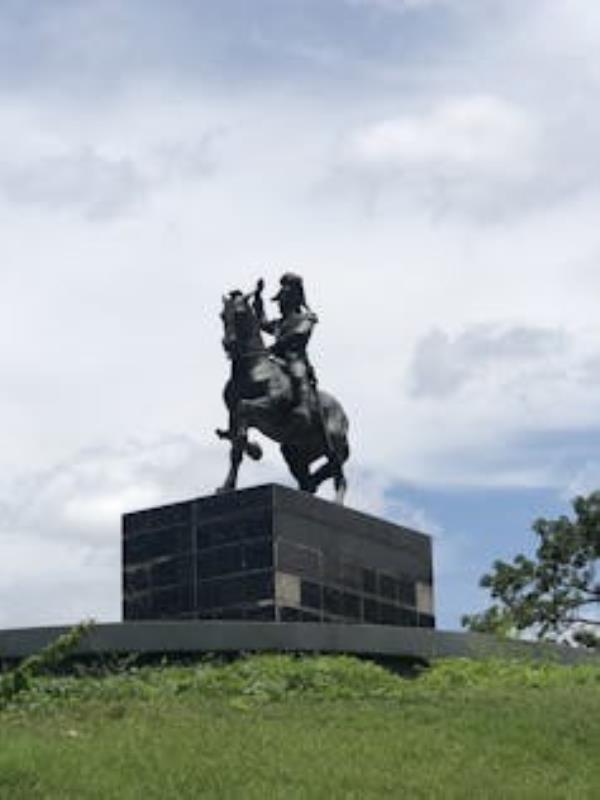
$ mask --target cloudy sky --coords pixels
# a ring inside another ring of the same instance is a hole
[[[219,300],[224,290],[250,287],[260,275],[273,287],[282,271],[293,268],[304,274],[309,301],[322,320],[313,339],[313,358],[324,386],[338,394],[353,424],[350,505],[429,531],[435,536],[438,620],[441,627],[458,628],[460,615],[486,605],[477,581],[493,559],[531,548],[530,520],[567,511],[569,497],[600,486],[600,105],[600,6],[587,0],[282,0],[1,0],[0,7],[0,351],[2,447],[0,451],[0,627],[119,619],[120,514],[131,509],[211,493],[224,476],[227,454],[212,432],[225,418],[219,395],[228,370],[220,346]],[[273,446],[264,462],[243,466],[242,486],[275,480],[290,483]]]

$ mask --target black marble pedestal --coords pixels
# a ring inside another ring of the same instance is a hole
[[[123,620],[196,619],[370,623],[404,626],[434,627],[431,554],[431,539],[426,535],[279,485],[267,485],[213,496],[127,514],[123,518]]]

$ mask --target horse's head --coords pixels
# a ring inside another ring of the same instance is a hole
[[[224,329],[223,346],[228,356],[232,359],[246,351],[256,335],[260,335],[258,323],[248,297],[239,290],[235,290],[223,297],[223,308],[221,313]]]

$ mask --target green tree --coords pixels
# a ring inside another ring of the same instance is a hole
[[[575,514],[573,519],[563,515],[557,519],[537,519],[531,527],[538,538],[538,545],[533,559],[519,553],[511,563],[495,560],[491,572],[481,578],[480,585],[489,590],[494,603],[482,613],[464,616],[461,624],[473,631],[512,635],[525,631],[534,633],[538,638],[569,639],[589,647],[600,647],[600,490],[586,497],[577,497],[572,503]]]

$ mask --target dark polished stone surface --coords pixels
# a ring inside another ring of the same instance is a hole
[[[367,623],[403,626],[434,627],[431,555],[431,541],[429,536],[285,487],[270,484],[221,495],[214,495],[168,506],[126,514],[123,519],[123,616],[125,620],[177,619],[211,619]]]

